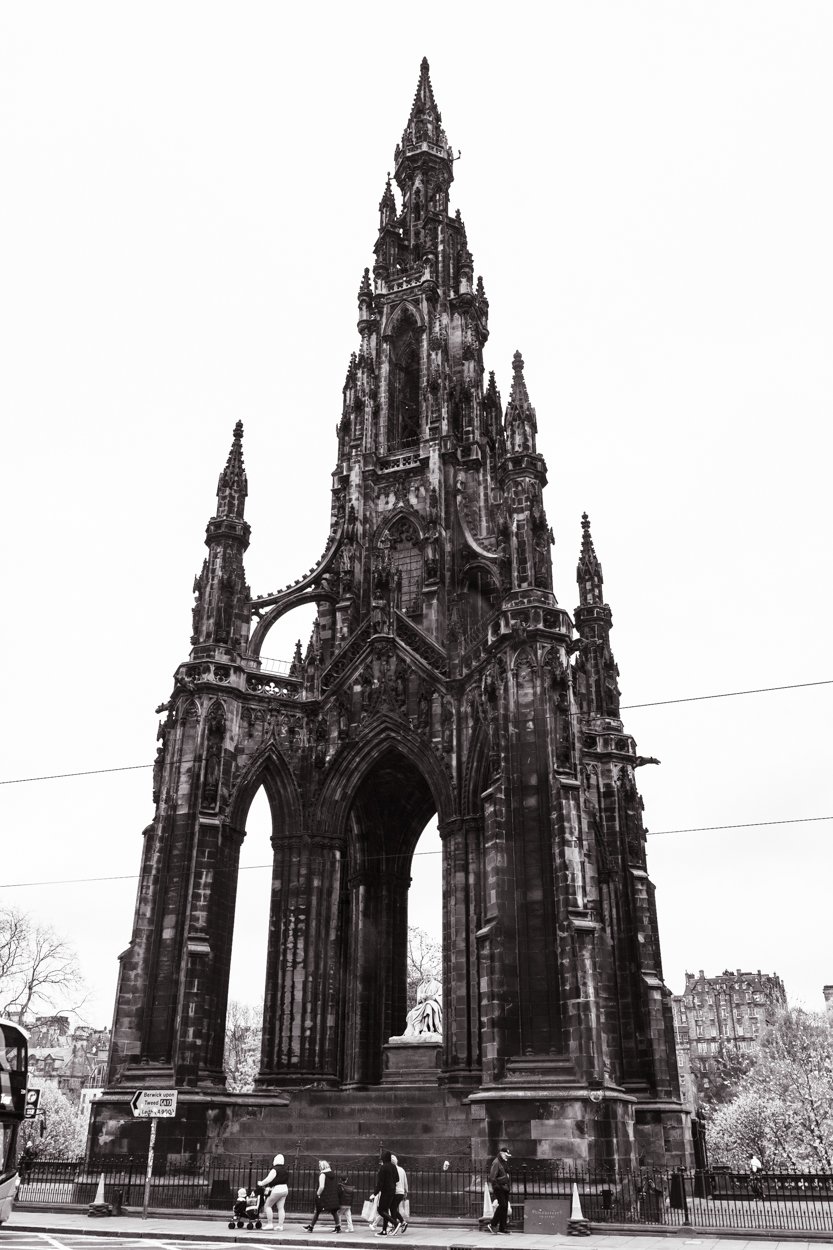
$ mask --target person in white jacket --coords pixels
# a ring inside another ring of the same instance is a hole
[[[406,1172],[398,1163],[397,1157],[392,1154],[391,1161],[396,1168],[398,1176],[395,1201],[391,1205],[391,1213],[393,1217],[399,1216],[401,1222],[393,1228],[393,1232],[402,1235],[408,1226],[408,1220],[406,1212],[401,1209],[408,1197],[409,1192]]]
[[[284,1154],[275,1154],[272,1167],[266,1178],[258,1182],[261,1188],[268,1191],[262,1212],[265,1228],[271,1230],[274,1226],[273,1212],[277,1211],[279,1231],[283,1229],[285,1217],[285,1205],[288,1192],[289,1173],[285,1165]]]

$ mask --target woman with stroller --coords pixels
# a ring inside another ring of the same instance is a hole
[[[258,1182],[259,1187],[268,1193],[261,1214],[266,1229],[274,1229],[273,1211],[277,1210],[278,1222],[278,1230],[282,1230],[284,1226],[285,1214],[285,1205],[288,1192],[289,1173],[285,1165],[284,1154],[275,1154],[272,1167],[266,1178]]]
[[[304,1226],[306,1231],[312,1232],[319,1216],[323,1212],[327,1212],[333,1216],[335,1232],[340,1233],[341,1229],[338,1212],[339,1205],[338,1180],[328,1161],[320,1160],[318,1165],[320,1170],[315,1202],[315,1209],[310,1223]]]

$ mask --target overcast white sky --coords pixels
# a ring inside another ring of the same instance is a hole
[[[833,292],[833,7],[828,3],[712,2],[302,5],[16,1],[0,6],[0,389],[5,457],[2,778],[149,763],[155,754],[156,707],[189,648],[191,584],[235,420],[243,418],[253,538],[246,565],[254,592],[273,590],[308,569],[325,545],[344,369],[356,343],[356,290],[375,238],[378,204],[425,54],[456,163],[451,208],[460,207],[491,304],[487,360],[507,401],[513,350],[521,348],[550,476],[545,502],[555,533],[556,593],[572,610],[582,510],[589,511],[611,606],[623,704],[830,679],[830,488]],[[647,861],[657,889],[666,981],[679,992],[685,970],[776,969],[793,999],[820,1009],[822,984],[833,981],[829,907],[833,822],[655,837]],[[638,774],[651,831],[830,815],[831,690],[823,687],[624,712],[641,752],[663,762]],[[110,1023],[118,955],[130,938],[136,881],[8,888],[10,883],[135,874],[152,799],[150,771],[0,787],[1,898],[52,922],[76,942],[91,988],[88,1019]],[[268,871],[242,874],[250,929],[238,934],[233,994],[254,1001],[262,987]],[[423,857],[414,883],[414,919],[436,928],[439,857]],[[243,854],[250,865],[268,860],[268,819],[256,801]],[[269,654],[286,653],[290,637],[271,637]]]

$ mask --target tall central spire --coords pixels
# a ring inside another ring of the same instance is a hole
[[[453,181],[453,155],[442,126],[442,115],[436,103],[430,78],[428,60],[424,56],[420,68],[420,74],[410,114],[401,141],[395,151],[396,177],[399,186],[403,187],[402,167],[413,154],[429,152],[435,156],[440,156],[447,165],[447,182]]]

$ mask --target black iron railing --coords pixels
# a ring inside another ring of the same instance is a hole
[[[575,1186],[584,1217],[592,1223],[680,1227],[815,1231],[833,1232],[833,1174],[779,1171],[754,1175],[722,1169],[695,1171],[646,1168],[636,1170],[590,1169],[553,1162],[511,1166],[513,1223],[522,1227],[526,1208],[550,1202],[571,1203]],[[141,1157],[104,1156],[87,1160],[35,1160],[21,1181],[17,1203],[62,1207],[93,1202],[102,1172],[105,1180],[105,1201],[136,1209],[143,1205],[147,1161]],[[150,1191],[150,1206],[157,1210],[228,1213],[240,1187],[250,1189],[271,1170],[271,1156],[215,1156],[192,1162],[156,1156]],[[409,1180],[412,1217],[475,1221],[483,1216],[488,1165],[409,1168],[404,1160]],[[312,1212],[319,1173],[314,1162],[290,1160],[289,1215],[306,1216]],[[368,1164],[343,1169],[354,1189],[353,1214],[358,1218],[364,1200],[375,1189],[376,1165]],[[333,1169],[339,1174],[338,1160],[332,1160]]]

